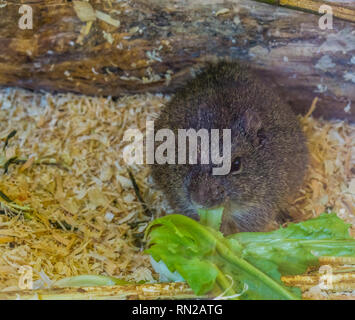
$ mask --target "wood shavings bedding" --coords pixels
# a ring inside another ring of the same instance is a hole
[[[11,139],[7,151],[7,157],[34,158],[25,164],[10,166],[7,174],[0,173],[0,190],[16,202],[33,208],[34,212],[31,219],[15,216],[0,215],[0,290],[18,290],[21,266],[32,266],[34,280],[46,282],[82,274],[101,274],[119,277],[128,280],[147,280],[153,282],[156,277],[151,269],[148,257],[143,253],[137,237],[147,223],[135,225],[131,223],[152,219],[145,215],[141,205],[138,201],[128,175],[127,166],[122,159],[123,135],[127,128],[138,128],[144,132],[146,120],[153,119],[169,98],[162,95],[143,95],[125,96],[116,101],[110,98],[96,98],[66,94],[52,95],[44,93],[34,93],[18,89],[0,89],[0,149],[10,131],[17,130],[16,136]],[[290,211],[295,220],[303,220],[329,210],[337,212],[340,217],[355,226],[354,206],[355,188],[355,126],[339,121],[322,121],[307,116],[300,120],[309,139],[311,155],[311,166],[305,184]],[[145,199],[160,217],[168,209],[161,194],[153,188],[147,166],[133,166],[132,170]],[[32,165],[42,158],[60,165]]]
[[[323,212],[335,212],[344,220],[352,225],[351,233],[355,237],[355,131],[355,125],[340,120],[328,121],[316,119],[309,117],[304,117],[300,119],[307,137],[311,156],[311,161],[310,166],[306,180],[298,198],[290,209],[291,213],[298,221],[317,216]]]
[[[3,148],[5,137],[13,130],[17,130],[16,136],[12,138],[7,149],[7,155],[38,159],[51,159],[66,166],[67,170],[57,166],[39,165],[23,170],[21,165],[11,165],[7,174],[1,172],[0,190],[18,203],[30,206],[36,213],[36,219],[26,220],[19,216],[11,218],[0,214],[0,289],[16,287],[20,276],[19,267],[26,265],[33,267],[35,280],[39,278],[38,272],[42,270],[53,281],[64,277],[82,274],[105,274],[129,279],[153,281],[149,260],[141,251],[141,247],[137,245],[136,230],[130,227],[129,222],[151,219],[144,215],[141,205],[137,200],[122,155],[122,140],[124,131],[130,127],[139,127],[143,132],[146,118],[156,113],[167,98],[152,95],[125,97],[116,102],[111,99],[81,97],[71,94],[52,96],[48,94],[35,94],[21,90],[3,89],[0,93],[0,147]],[[156,192],[151,192],[147,182],[148,172],[147,168],[132,168],[141,191],[150,199],[152,205],[159,207],[156,203],[161,196]],[[64,230],[70,225],[71,231]]]

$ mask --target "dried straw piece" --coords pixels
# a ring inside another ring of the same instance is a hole
[[[99,10],[96,10],[96,15],[97,19],[101,20],[109,24],[118,28],[120,25],[120,21],[116,19],[114,19],[109,15]]]
[[[81,28],[80,33],[76,41],[79,44],[83,44],[83,41],[85,37],[89,34],[93,23],[93,21],[89,21]]]
[[[320,265],[355,265],[355,257],[334,257],[322,256],[324,257],[319,257],[319,261]]]
[[[311,116],[311,115],[314,111],[315,110],[318,99],[318,97],[315,97],[313,100],[310,108],[306,115],[303,117],[306,119]]]
[[[139,285],[109,286],[104,286],[72,288],[57,288],[38,290],[28,290],[8,292],[0,292],[0,301],[5,299],[10,300],[16,299],[25,300],[31,300],[35,299],[42,300],[88,300],[92,299],[99,300],[107,300],[111,299],[118,300],[138,300],[173,299],[190,299],[203,298],[196,296],[186,283],[174,282],[176,283],[149,284]]]
[[[303,293],[303,298],[312,299],[317,299],[321,297],[328,299],[339,299],[340,296],[345,297],[353,297],[354,299],[353,293],[355,289],[355,258],[351,257],[319,257],[320,267],[318,271],[311,271],[307,274],[290,276],[282,276],[281,279],[287,286],[292,286],[299,287]],[[342,294],[346,292],[346,295]]]
[[[288,286],[293,286],[300,287],[303,291],[307,290],[312,287],[321,284],[323,274],[316,274],[314,275],[307,275],[285,276],[281,277],[281,280]],[[331,274],[331,284],[328,290],[335,291],[350,291],[355,290],[355,272],[351,273]]]

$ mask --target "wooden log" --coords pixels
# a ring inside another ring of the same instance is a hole
[[[37,90],[42,89],[56,92],[67,91],[92,95],[117,96],[126,93],[159,92],[172,92],[195,73],[207,60],[226,57],[248,62],[263,75],[271,90],[281,90],[296,112],[306,112],[315,96],[320,97],[314,115],[319,116],[355,119],[355,70],[355,38],[354,23],[334,18],[333,29],[321,30],[319,26],[319,16],[249,0],[205,0],[187,1],[179,0],[89,1],[93,11],[85,17],[73,8],[76,2],[32,0],[26,2],[33,10],[33,29],[23,30],[18,26],[20,4],[0,1],[0,86],[17,86]]]

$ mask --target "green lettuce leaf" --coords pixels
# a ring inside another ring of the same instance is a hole
[[[227,296],[243,299],[301,299],[300,289],[287,287],[281,281],[281,275],[303,274],[308,267],[318,265],[318,256],[355,256],[355,240],[351,238],[348,231],[349,226],[334,214],[324,214],[317,218],[296,224],[291,224],[287,227],[275,231],[263,233],[239,233],[225,238],[217,229],[220,223],[221,211],[203,212],[207,217],[202,218],[203,225],[187,217],[180,215],[169,215],[152,222],[147,229],[146,234],[149,246],[147,251],[157,262],[163,261],[171,272],[177,271],[187,282],[197,295],[203,295],[213,290]],[[207,216],[214,213],[213,219]]]
[[[204,225],[208,226],[216,230],[219,230],[221,225],[223,212],[224,208],[222,207],[217,207],[219,208],[211,209],[200,209],[199,208],[198,213],[200,217],[200,223]]]
[[[309,266],[318,266],[318,256],[355,256],[355,241],[349,234],[349,225],[332,213],[333,214],[322,214],[317,218],[295,224],[291,224],[287,227],[270,232],[261,233],[253,232],[245,232],[229,236],[228,238],[236,240],[244,247],[243,256],[247,261],[252,261],[259,266],[261,260],[267,260],[277,265],[279,272],[283,275],[292,275],[304,273]]]
[[[69,277],[56,281],[53,286],[60,287],[79,287],[102,286],[125,285],[134,284],[134,282],[127,281],[117,278],[109,276],[95,275],[80,275],[78,276]]]

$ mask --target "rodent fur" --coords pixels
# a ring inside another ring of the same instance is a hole
[[[155,130],[167,128],[177,133],[177,129],[221,129],[230,128],[232,133],[232,160],[239,156],[242,166],[239,173],[232,172],[224,176],[212,176],[211,171],[212,165],[190,164],[183,165],[177,164],[152,165],[152,173],[155,183],[166,195],[176,213],[184,214],[197,218],[197,208],[223,205],[225,209],[221,229],[224,235],[241,231],[266,231],[275,222],[280,212],[287,211],[288,201],[295,196],[302,183],[308,163],[308,151],[305,137],[301,129],[297,118],[289,106],[276,92],[269,89],[257,75],[246,66],[237,62],[222,62],[208,64],[205,70],[177,91],[173,98],[163,109],[155,124]]]

